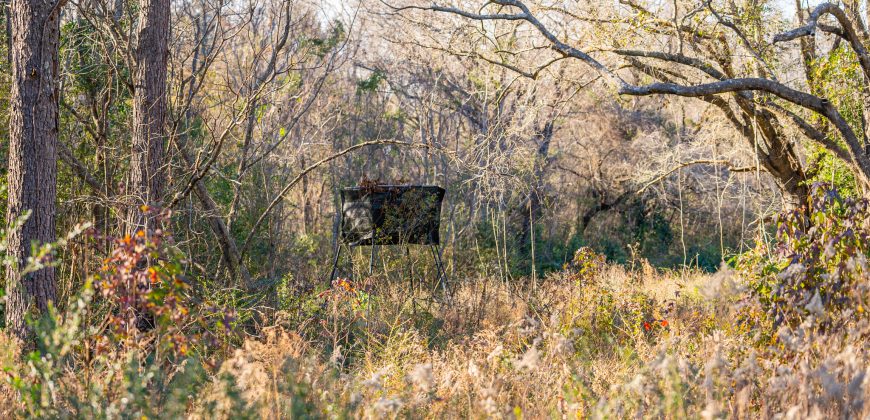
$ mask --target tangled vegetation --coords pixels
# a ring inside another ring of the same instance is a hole
[[[584,417],[751,418],[866,417],[870,412],[870,320],[866,307],[870,294],[867,272],[867,201],[842,199],[835,191],[816,186],[810,213],[785,213],[778,225],[779,240],[770,248],[760,244],[714,274],[697,271],[661,271],[640,260],[633,268],[610,264],[589,249],[580,249],[564,270],[549,274],[538,287],[516,287],[493,278],[461,279],[454,295],[430,295],[428,290],[371,278],[356,282],[339,278],[330,287],[282,296],[280,308],[263,317],[271,322],[247,334],[251,324],[194,289],[175,263],[171,237],[138,235],[114,241],[104,266],[68,304],[63,314],[55,312],[35,325],[37,346],[25,354],[9,336],[3,336],[3,406],[8,413],[44,417],[132,418],[349,417]],[[86,232],[83,239],[96,245],[103,239]],[[147,319],[151,328],[135,327]]]
[[[148,0],[113,1],[0,0],[0,413],[12,418],[142,419],[147,418],[677,418],[870,419],[870,0],[812,3],[769,0],[634,0],[573,2],[538,0]]]

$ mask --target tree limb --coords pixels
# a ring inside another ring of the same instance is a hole
[[[641,194],[651,186],[657,183],[674,172],[686,167],[701,164],[724,164],[729,171],[737,173],[740,172],[746,172],[764,170],[763,168],[753,166],[743,167],[736,167],[727,160],[721,160],[701,159],[686,162],[682,162],[676,165],[667,171],[648,182],[635,193],[637,194]]]
[[[97,178],[93,176],[85,165],[75,157],[71,150],[62,141],[58,141],[57,144],[58,154],[61,160],[71,168],[76,175],[86,183],[95,194],[102,198],[107,198],[104,186]]]
[[[653,58],[665,61],[681,64],[692,67],[701,71],[713,78],[719,80],[723,80],[727,78],[723,73],[704,61],[696,58],[686,56],[682,54],[674,54],[662,52],[620,49],[616,49],[611,52],[623,56]]]
[[[818,20],[824,15],[829,14],[836,18],[842,29],[842,37],[847,40],[858,57],[862,69],[866,77],[870,80],[870,58],[854,26],[846,14],[845,11],[835,4],[826,2],[817,6],[810,15],[806,25],[778,34],[773,39],[773,43],[784,42],[796,39],[805,36],[814,36],[817,28],[819,28]],[[819,29],[826,30],[830,28],[826,27]]]
[[[796,114],[774,103],[770,103],[769,106],[777,112],[786,116],[797,126],[804,135],[820,144],[844,161],[849,162],[850,158],[849,154],[831,138],[827,136],[818,129]]]
[[[823,115],[838,129],[847,145],[851,163],[857,168],[864,184],[870,184],[870,160],[864,150],[863,145],[852,128],[828,100],[792,88],[773,80],[761,78],[738,78],[691,86],[668,83],[655,83],[643,86],[632,85],[590,55],[563,42],[531,13],[530,9],[521,0],[491,0],[492,4],[514,7],[521,12],[513,14],[479,14],[467,12],[460,9],[435,5],[427,7],[415,6],[394,9],[416,9],[452,13],[474,20],[519,20],[526,21],[537,29],[539,33],[551,43],[554,50],[564,55],[581,60],[606,77],[619,94],[638,96],[658,94],[669,94],[688,97],[701,97],[723,93],[746,91],[763,91]],[[862,66],[867,61],[866,73],[870,76],[870,60],[857,38],[853,37],[854,29],[849,23],[841,9],[828,2],[816,8],[811,17],[809,24],[778,37],[778,41],[793,39],[813,32],[819,16],[826,12],[842,18],[841,22],[862,62]]]

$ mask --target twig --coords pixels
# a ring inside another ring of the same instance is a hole
[[[641,194],[651,186],[673,173],[683,168],[694,165],[703,164],[724,164],[730,172],[748,172],[757,170],[756,166],[740,167],[734,167],[729,161],[723,160],[702,159],[700,160],[695,160],[686,162],[682,162],[648,182],[635,193],[637,194]]]
[[[239,259],[243,258],[258,228],[275,206],[283,200],[285,195],[300,181],[309,173],[322,165],[356,150],[364,147],[376,145],[395,145],[416,148],[422,148],[429,149],[434,147],[427,144],[414,143],[392,140],[380,139],[382,140],[374,140],[358,143],[322,159],[307,167],[285,186],[270,203],[251,228],[239,252]]]

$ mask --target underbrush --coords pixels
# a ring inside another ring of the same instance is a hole
[[[191,280],[185,279],[163,237],[121,238],[100,274],[93,277],[63,315],[55,314],[34,326],[38,345],[27,352],[7,337],[0,337],[4,381],[0,405],[13,414],[47,417],[125,418],[132,417],[253,418],[329,417],[606,417],[867,418],[870,414],[870,343],[867,202],[843,200],[832,191],[817,189],[811,209],[782,217],[775,247],[762,244],[712,274],[689,270],[663,272],[641,262],[632,269],[610,264],[590,249],[578,250],[572,262],[537,285],[518,286],[488,278],[459,279],[453,296],[430,295],[429,291],[371,278],[356,282],[341,278],[325,289],[283,292],[281,304],[266,316],[270,325],[251,328],[244,310],[227,305],[225,294],[196,292]],[[149,318],[149,328],[136,327]]]

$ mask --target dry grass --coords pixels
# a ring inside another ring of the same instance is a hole
[[[594,417],[711,418],[866,418],[870,413],[870,380],[867,349],[868,325],[866,317],[857,317],[847,336],[829,336],[809,324],[778,332],[778,340],[767,340],[736,322],[746,300],[735,273],[659,272],[648,267],[632,271],[609,265],[592,279],[580,280],[566,272],[550,276],[535,290],[516,290],[493,280],[479,279],[462,283],[449,303],[432,303],[398,285],[373,289],[364,307],[349,294],[335,294],[317,320],[299,323],[280,320],[232,352],[204,377],[204,384],[189,391],[187,412],[191,418],[393,417],[426,418]],[[3,389],[4,406],[11,407],[16,394]],[[106,407],[115,403],[126,394],[107,396]],[[76,382],[75,371],[66,371],[64,382]]]
[[[339,361],[326,359],[323,348],[285,330],[271,330],[262,341],[251,341],[221,368],[235,374],[245,402],[259,406],[259,417],[286,417],[290,412],[287,401],[300,396],[282,395],[275,382],[302,381],[317,391],[305,398],[323,414],[345,414],[370,418],[395,417],[556,417],[676,417],[799,418],[827,416],[865,418],[870,415],[866,320],[856,338],[838,338],[815,334],[816,343],[788,349],[781,342],[767,347],[734,326],[735,302],[740,295],[733,273],[659,273],[649,269],[633,272],[611,265],[590,284],[575,284],[562,275],[551,276],[536,292],[509,290],[504,284],[485,280],[463,283],[452,302],[432,310],[432,318],[446,322],[434,336],[413,324],[410,299],[381,301],[369,311],[365,329],[369,335]],[[381,293],[393,297],[408,295],[394,291]],[[281,369],[290,361],[294,370]]]

